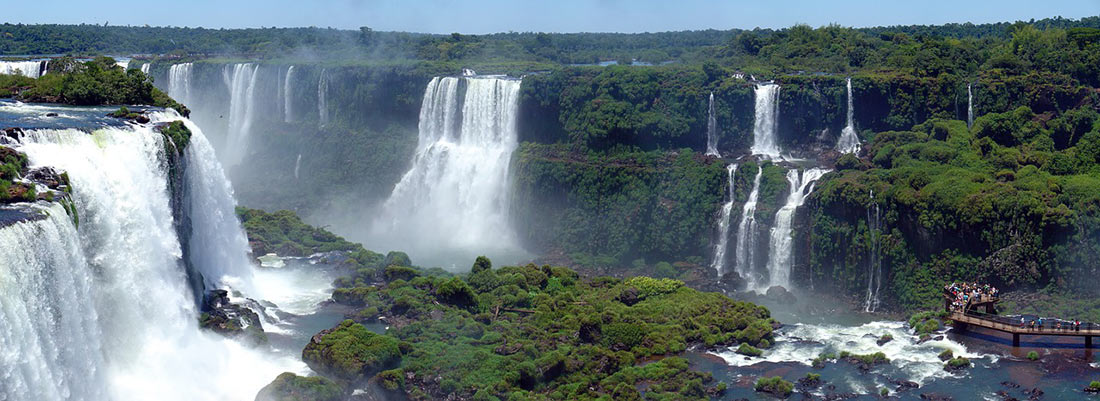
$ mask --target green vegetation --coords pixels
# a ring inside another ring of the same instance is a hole
[[[1027,354],[1026,358],[1032,361],[1036,361],[1039,360],[1039,354],[1035,351],[1031,351]]]
[[[319,333],[303,350],[303,359],[313,370],[347,380],[372,376],[387,367],[396,365],[401,359],[401,353],[398,347],[398,341],[392,337],[373,333],[361,325],[350,320],[346,320],[337,327]]]
[[[954,357],[953,351],[950,349],[945,349],[938,355],[939,359],[944,360],[944,361],[953,359]]]
[[[1088,388],[1093,390],[1096,391],[1100,391],[1100,381],[1092,381],[1088,386]]]
[[[823,368],[828,361],[837,359],[837,355],[832,353],[821,353],[811,361],[812,367],[817,368]]]
[[[958,357],[948,360],[945,364],[945,369],[950,370],[955,370],[962,369],[970,367],[971,362],[967,358],[963,357]]]
[[[142,104],[175,109],[182,115],[186,116],[190,113],[187,108],[173,100],[154,86],[150,77],[137,70],[125,70],[117,65],[114,59],[100,56],[91,61],[80,63],[71,58],[62,58],[51,61],[49,72],[36,80],[18,76],[0,76],[0,95],[13,95],[16,99],[26,102],[60,103],[75,105],[113,105]]]
[[[353,257],[369,264],[381,264],[381,256],[362,249],[361,245],[349,242],[338,236],[322,228],[315,228],[306,224],[292,211],[282,210],[270,213],[260,210],[238,206],[236,210],[249,239],[249,243],[254,256],[261,256],[271,252],[284,256],[308,256],[315,253],[334,251],[350,251],[359,254]]]
[[[909,327],[912,328],[917,335],[925,335],[933,333],[938,330],[943,326],[943,320],[947,315],[946,311],[938,310],[940,311],[926,311],[917,313],[911,316],[908,322]]]
[[[758,357],[762,355],[762,351],[757,348],[743,342],[736,350],[735,352],[742,355],[754,357]]]
[[[324,377],[302,377],[290,372],[286,372],[279,375],[274,381],[263,388],[256,397],[256,401],[338,401],[344,399],[343,389],[336,383]]]
[[[183,121],[176,120],[158,127],[157,129],[170,144],[180,153],[188,146],[192,132],[186,126]]]
[[[780,398],[786,398],[790,396],[793,391],[793,383],[783,380],[783,378],[779,376],[768,378],[762,378],[757,380],[754,386],[755,391],[769,393]]]
[[[26,155],[5,146],[0,146],[0,203],[19,202],[32,201],[36,198],[37,194],[34,186],[15,181],[14,180],[27,172],[27,165],[28,161]]]
[[[839,359],[847,360],[852,363],[857,363],[870,366],[889,363],[889,359],[881,352],[877,352],[869,354],[855,354],[845,351],[839,352]]]

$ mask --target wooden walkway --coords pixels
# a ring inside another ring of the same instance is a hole
[[[1019,347],[1021,335],[1049,336],[1084,337],[1086,348],[1093,348],[1092,338],[1100,335],[1100,325],[1088,323],[1082,323],[1080,329],[1075,330],[1071,328],[1057,329],[1044,323],[1044,327],[1035,328],[1026,326],[1022,328],[1018,321],[1008,317],[994,316],[990,317],[967,314],[960,311],[954,311],[949,314],[948,319],[966,326],[975,326],[1011,334],[1013,338],[1013,346]]]

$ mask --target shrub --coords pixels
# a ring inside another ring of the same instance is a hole
[[[492,264],[489,258],[482,256],[478,256],[475,261],[471,269],[471,274],[476,274],[480,272],[492,269]]]
[[[754,386],[755,391],[760,392],[766,392],[782,398],[789,397],[793,391],[793,383],[786,381],[781,377],[775,376],[776,377],[758,379]]]
[[[392,370],[381,371],[378,375],[380,385],[387,390],[392,391],[398,390],[404,387],[404,372],[400,369],[390,369]]]
[[[1035,351],[1030,351],[1027,355],[1027,359],[1031,360],[1032,361],[1037,361],[1039,358],[1039,354]]]
[[[750,356],[754,357],[758,357],[762,355],[762,351],[761,350],[746,343],[742,343],[735,352],[742,355]]]
[[[303,352],[303,360],[315,371],[328,373],[340,378],[352,380],[362,377],[368,377],[388,366],[396,364],[401,358],[397,340],[388,336],[375,334],[361,325],[350,320],[346,320],[336,327],[322,332],[307,344]]]
[[[256,398],[257,400],[274,401],[337,401],[343,399],[343,390],[337,383],[324,377],[302,377],[290,372],[283,372],[275,380],[260,390]]]
[[[403,252],[397,251],[391,251],[387,253],[384,261],[384,265],[389,266],[393,265],[404,266],[412,266],[411,260],[407,254]]]
[[[457,277],[452,277],[451,279],[443,282],[436,291],[436,298],[442,302],[458,306],[464,308],[474,305],[476,302],[475,296],[469,285],[464,281]]]

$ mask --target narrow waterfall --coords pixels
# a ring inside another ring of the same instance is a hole
[[[755,115],[753,133],[753,144],[750,152],[755,155],[762,155],[772,159],[780,157],[780,150],[777,137],[778,115],[778,98],[780,86],[775,84],[766,83],[756,85],[755,92]]]
[[[847,86],[847,122],[841,133],[836,146],[836,150],[841,153],[859,153],[861,146],[860,140],[854,126],[854,111],[851,78],[846,78]]]
[[[192,99],[191,94],[192,71],[193,67],[193,63],[182,63],[169,66],[168,77],[168,94],[174,99],[185,104],[189,104]],[[144,73],[149,63],[141,65]]]
[[[74,396],[89,400],[107,399],[106,374],[101,368],[105,363],[102,350],[104,340],[99,326],[100,318],[93,302],[93,289],[96,273],[85,259],[77,233],[65,210],[57,203],[47,208],[35,205],[36,212],[45,214],[45,218],[19,223],[0,229],[0,251],[5,256],[0,259],[0,350],[0,377],[4,378],[0,390],[0,400],[62,400]]]
[[[973,103],[972,84],[968,83],[967,87],[968,95],[967,120],[968,128],[972,128],[973,122]]]
[[[144,74],[148,75],[150,71],[151,62],[146,62],[141,65],[140,70]]]
[[[735,199],[734,194],[735,184],[734,180],[737,164],[731,164],[726,167],[727,171],[728,191],[727,200],[722,207],[718,222],[719,232],[718,242],[715,246],[713,260],[711,266],[720,277],[725,273],[726,258],[728,247],[730,221],[732,209]]]
[[[717,149],[717,122],[715,114],[714,94],[712,91],[709,96],[708,109],[707,140],[707,144],[706,155],[711,156],[722,157]]]
[[[407,247],[424,246],[422,254],[437,254],[448,249],[461,251],[517,249],[509,222],[509,165],[512,153],[517,146],[516,121],[520,80],[503,78],[435,77],[427,84],[420,113],[418,145],[410,170],[406,172],[383,206],[384,211],[372,230],[377,240]]]
[[[295,70],[295,66],[291,65],[287,70],[284,77],[283,90],[284,122],[288,123],[293,121],[293,98],[292,83]]]
[[[224,160],[230,167],[241,162],[246,154],[253,121],[253,113],[255,100],[253,96],[257,80],[257,65],[252,63],[228,64],[223,69],[223,78],[230,91],[230,105],[226,149]]]
[[[32,78],[39,78],[46,70],[46,61],[0,61],[0,75],[21,75]]]
[[[755,289],[757,280],[757,273],[755,269],[755,256],[757,224],[755,218],[755,214],[763,170],[762,166],[758,164],[758,171],[755,176],[750,194],[743,207],[741,220],[739,224],[736,245],[736,261],[735,270],[746,282],[749,289]]]
[[[297,156],[294,169],[294,176],[296,180],[299,179],[300,164],[302,156],[300,152]]]
[[[793,246],[792,225],[797,208],[803,204],[806,198],[813,190],[815,182],[829,170],[817,168],[812,168],[807,170],[800,175],[797,169],[788,170],[787,177],[789,185],[789,193],[785,204],[776,213],[775,220],[770,232],[769,255],[767,268],[769,273],[769,281],[768,286],[757,290],[765,290],[772,286],[781,286],[790,290],[790,274],[792,263]]]
[[[870,192],[870,204],[867,211],[868,215],[867,217],[870,245],[868,266],[867,273],[868,277],[867,296],[865,302],[865,312],[874,312],[880,304],[879,291],[881,286],[882,274],[880,247],[881,229],[881,215],[879,205],[875,200],[873,189]]]
[[[329,119],[327,104],[328,81],[327,78],[327,70],[322,69],[318,83],[318,105],[319,121],[322,126],[326,125],[328,123]]]
[[[6,374],[0,394],[15,394],[4,399],[155,399],[178,400],[203,399],[253,399],[257,390],[283,370],[303,371],[303,364],[287,359],[274,361],[234,341],[201,330],[182,266],[182,246],[176,232],[170,202],[168,160],[163,139],[150,125],[103,129],[90,134],[74,130],[29,130],[18,146],[35,166],[52,166],[67,172],[73,185],[72,197],[81,221],[77,229],[60,227],[62,221],[48,219],[24,227],[41,231],[42,235],[17,235],[32,244],[11,244],[8,232],[4,232],[3,261],[18,261],[17,269],[32,269],[44,278],[0,273],[2,313],[58,302],[59,310],[3,319],[0,325],[12,325],[16,331],[0,330],[0,344],[19,344],[19,353],[0,353],[0,371],[13,373],[23,385],[10,386],[12,374]],[[217,180],[217,175],[202,171],[204,161],[215,164],[205,153],[201,131],[191,138],[197,149],[185,158],[188,168],[199,169],[187,181]],[[225,206],[216,201],[201,201],[191,206],[192,224],[197,232],[208,232],[203,213],[225,218]],[[10,281],[15,280],[43,280],[56,288],[40,288]],[[71,224],[56,206],[49,219],[59,216]],[[192,243],[193,253],[214,252],[200,249]],[[190,199],[205,197],[191,189]],[[46,355],[44,359],[28,358],[32,355]]]

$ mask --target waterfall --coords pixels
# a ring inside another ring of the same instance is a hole
[[[169,66],[168,77],[168,94],[174,99],[188,105],[191,101],[192,75],[193,63],[182,63]],[[147,67],[150,63],[142,64],[142,72],[147,73]]]
[[[973,123],[973,103],[972,86],[969,82],[967,86],[968,96],[968,106],[967,110],[968,114],[967,119],[968,129],[972,127]]]
[[[328,83],[326,75],[328,70],[322,69],[318,83],[318,111],[320,124],[323,126],[327,124],[329,120],[327,105],[327,101]]]
[[[149,125],[99,129],[91,134],[74,130],[28,130],[19,147],[34,166],[52,166],[67,172],[73,185],[72,197],[80,220],[78,228],[48,228],[59,234],[14,235],[34,244],[10,244],[9,232],[4,230],[3,261],[20,261],[16,268],[34,270],[56,288],[37,288],[10,280],[39,280],[32,276],[0,274],[2,313],[32,305],[55,303],[62,309],[5,320],[0,325],[14,325],[18,331],[0,330],[0,343],[25,348],[12,355],[6,345],[0,353],[0,371],[14,373],[27,387],[9,386],[11,376],[6,373],[0,395],[15,393],[1,398],[18,400],[107,399],[253,399],[257,390],[283,370],[303,371],[303,364],[287,359],[272,361],[236,342],[197,328],[197,312],[182,270],[182,247],[176,232],[170,203],[168,158],[162,137]],[[208,163],[216,167],[200,130],[195,132],[184,162],[197,171],[187,173],[193,226],[196,232],[210,232],[209,219],[226,219],[226,206],[217,199],[223,188],[208,188],[213,194],[197,191],[193,186],[221,178]],[[27,229],[62,225],[54,216],[66,217],[54,206],[51,218],[38,223],[23,223]],[[215,252],[199,243],[191,243],[192,253]],[[83,284],[67,289],[68,277]],[[216,199],[195,201],[208,195]],[[52,325],[60,330],[42,330]],[[31,355],[46,355],[41,360]]]
[[[714,255],[711,267],[716,271],[719,276],[724,275],[727,254],[731,213],[735,199],[734,198],[734,191],[735,187],[734,179],[737,166],[736,164],[727,165],[728,197],[727,202],[723,204],[718,222],[719,232],[719,238],[714,250]]]
[[[46,70],[46,61],[0,61],[0,75],[21,75],[32,78],[39,78]]]
[[[768,83],[755,85],[755,115],[753,133],[753,144],[750,152],[755,155],[762,155],[772,159],[780,157],[780,151],[777,138],[778,98],[780,86]]]
[[[146,62],[141,65],[140,70],[143,73],[147,75],[149,74],[151,64],[150,62]]]
[[[301,161],[302,155],[299,153],[297,156],[294,169],[294,176],[296,180],[299,178],[300,163]]]
[[[372,230],[376,240],[400,245],[405,248],[423,246],[424,254],[437,254],[442,250],[475,251],[516,249],[509,221],[509,165],[512,153],[517,146],[516,121],[520,81],[506,78],[473,78],[435,77],[426,86],[420,113],[418,143],[411,168],[403,176],[383,206],[384,211]]]
[[[847,86],[847,122],[841,133],[836,146],[836,150],[841,153],[858,153],[861,149],[860,140],[854,126],[854,111],[851,78],[846,78]]]
[[[881,221],[881,217],[879,205],[875,201],[873,189],[870,192],[870,205],[867,211],[867,216],[870,244],[868,268],[867,272],[868,276],[867,296],[865,302],[865,312],[874,312],[880,303],[879,296],[879,291],[881,286],[882,274],[881,257],[880,253]]]
[[[739,224],[736,245],[736,263],[735,268],[738,274],[747,282],[749,290],[755,288],[757,277],[754,266],[755,262],[756,235],[757,225],[755,218],[755,213],[763,170],[763,165],[758,165],[758,171],[754,179],[752,188],[748,198],[743,207],[741,220]]]
[[[781,286],[790,290],[790,276],[793,248],[792,225],[795,213],[804,202],[807,196],[813,191],[814,183],[829,170],[812,168],[807,170],[800,175],[797,169],[792,169],[787,172],[787,178],[789,185],[789,193],[785,204],[776,213],[775,220],[770,232],[769,255],[767,268],[769,273],[769,285],[764,290],[772,286]]]
[[[293,98],[292,85],[295,66],[291,65],[287,70],[284,79],[283,87],[284,113],[284,122],[288,123],[293,121]]]
[[[714,95],[712,91],[709,96],[708,109],[707,142],[707,149],[705,154],[718,157],[722,157],[717,149],[717,122],[715,114]]]
[[[91,301],[96,273],[85,260],[77,233],[65,211],[58,203],[49,207],[35,206],[37,213],[45,213],[45,218],[19,223],[0,229],[0,251],[5,256],[0,259],[0,351],[0,378],[0,400],[60,400],[75,396],[90,400],[106,399],[105,373],[100,368],[104,363],[98,313]]]
[[[241,162],[246,154],[253,121],[254,99],[254,94],[257,78],[257,65],[252,63],[241,63],[237,64],[227,65],[223,69],[223,78],[230,91],[230,106],[225,157],[226,164],[232,166]]]

